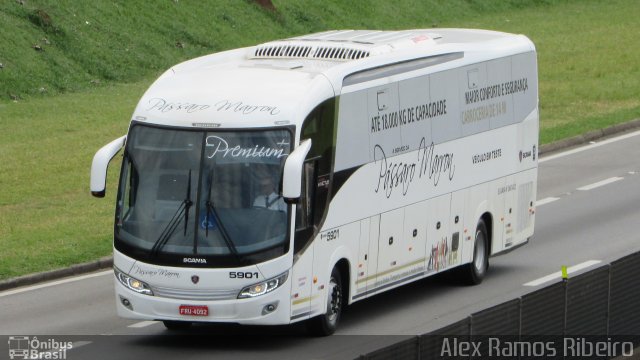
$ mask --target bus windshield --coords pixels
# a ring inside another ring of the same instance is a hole
[[[291,149],[291,132],[287,129],[239,131],[201,131],[161,128],[135,124],[130,131],[125,152],[118,195],[115,228],[115,247],[126,255],[149,263],[183,266],[227,267],[253,264],[277,257],[288,251],[288,208],[281,195],[281,179],[284,162]]]

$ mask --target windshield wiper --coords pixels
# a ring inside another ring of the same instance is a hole
[[[192,170],[190,169],[189,171],[187,189],[187,195],[183,203],[185,204],[184,231],[184,236],[186,237],[188,225],[189,210],[193,203],[190,199],[191,199],[191,188]]]
[[[184,214],[184,220],[185,224],[184,231],[184,236],[186,236],[188,225],[189,208],[194,204],[191,200],[191,184],[192,172],[190,168],[189,172],[186,197],[182,202],[154,244],[151,250],[152,254],[156,255],[172,236],[179,224],[183,214]]]
[[[216,222],[218,226],[223,239],[228,248],[233,255],[240,261],[240,256],[234,244],[226,230],[214,205],[211,199],[211,195],[213,179],[213,170],[211,170],[209,174],[208,194],[206,204],[206,216],[205,237],[208,237],[209,221],[210,216],[213,215]]]

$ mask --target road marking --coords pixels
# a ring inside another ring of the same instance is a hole
[[[92,343],[92,341],[77,341],[72,343],[72,348],[69,350],[72,350],[83,346],[88,345]]]
[[[127,326],[130,328],[142,328],[156,324],[159,321],[144,321],[136,323]]]
[[[616,182],[625,179],[622,177],[612,177],[592,184],[587,185],[577,188],[577,190],[582,191],[586,191],[590,190]]]
[[[595,148],[612,143],[630,138],[636,136],[640,135],[640,130],[634,132],[623,135],[598,142],[581,147],[566,151],[556,154],[548,156],[544,156],[539,159],[539,163],[541,163],[552,160],[558,158],[570,155]]]
[[[554,280],[562,278],[562,271],[557,272],[524,284],[524,286],[529,286],[534,287]],[[567,270],[567,274],[575,273],[576,272],[593,266],[601,263],[601,260],[591,260],[584,262],[568,268]]]
[[[60,280],[45,283],[26,287],[19,288],[14,290],[10,290],[2,292],[0,292],[0,298],[3,297],[21,293],[48,287],[87,279],[106,275],[113,274],[113,270],[105,270],[105,271],[67,278]]]
[[[536,201],[535,204],[537,207],[548,204],[555,201],[559,200],[561,198],[553,197],[549,197],[539,200]]]

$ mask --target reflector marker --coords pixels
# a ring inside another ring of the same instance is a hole
[[[524,284],[522,285],[526,286],[530,286],[534,287],[554,280],[562,278],[563,274],[563,271],[559,271],[557,272]],[[589,260],[566,269],[566,275],[585,269],[601,263],[601,260]]]

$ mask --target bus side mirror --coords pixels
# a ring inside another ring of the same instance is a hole
[[[311,147],[311,140],[307,139],[300,143],[300,144],[287,158],[284,165],[283,182],[283,198],[288,203],[297,203],[301,196],[303,168],[305,159]]]
[[[106,181],[108,165],[112,159],[120,150],[123,147],[126,140],[126,135],[114,140],[101,148],[94,156],[91,169],[90,186],[91,192],[93,196],[101,198],[105,196]]]

